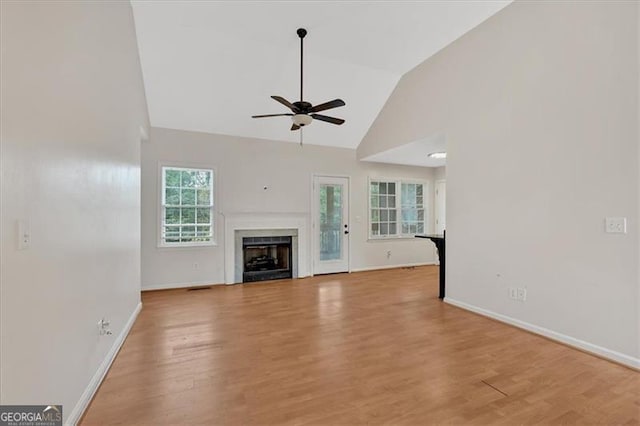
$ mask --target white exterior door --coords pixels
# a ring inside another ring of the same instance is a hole
[[[343,272],[348,272],[349,268],[349,178],[343,177],[315,176],[314,181],[313,225],[314,239],[314,274],[323,274]]]
[[[435,234],[442,234],[446,228],[446,181],[437,181],[435,184]]]

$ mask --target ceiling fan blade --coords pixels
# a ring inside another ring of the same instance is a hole
[[[297,110],[295,106],[291,103],[282,97],[273,95],[275,96],[271,96],[271,98],[284,105],[290,109],[294,112],[297,112]]]
[[[300,126],[299,126],[294,123],[293,125],[292,123],[291,131],[294,131],[300,129]]]
[[[342,125],[345,121],[344,119],[336,118],[319,114],[311,114],[311,116],[315,119],[337,125]]]
[[[293,114],[289,113],[285,113],[283,114],[273,114],[257,115],[253,115],[252,118],[261,118],[269,117],[288,116],[293,116]]]
[[[340,99],[336,99],[325,103],[314,106],[310,109],[310,112],[318,112],[338,107],[344,106],[346,105],[344,101]]]

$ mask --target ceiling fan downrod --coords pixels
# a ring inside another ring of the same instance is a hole
[[[302,28],[297,29],[297,33],[300,39],[300,102],[303,102],[303,55],[304,47],[303,49],[304,38],[307,34],[307,33],[306,29]]]

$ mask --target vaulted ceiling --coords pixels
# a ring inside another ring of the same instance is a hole
[[[295,30],[302,26],[310,32],[305,40],[305,99],[315,104],[340,97],[346,102],[346,106],[325,112],[329,115],[345,118],[346,123],[340,126],[314,121],[304,132],[304,143],[352,148],[357,147],[402,75],[507,5],[511,1],[426,1],[422,2],[290,1],[133,1],[133,7],[144,81],[152,126],[295,142],[299,133],[290,131],[290,118],[252,119],[250,115],[288,112],[283,106],[270,99],[270,95],[280,95],[292,101],[299,100],[299,41]]]

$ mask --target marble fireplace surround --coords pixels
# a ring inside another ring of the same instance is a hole
[[[242,238],[250,236],[292,236],[292,247],[293,277],[305,277],[310,275],[309,227],[309,218],[307,213],[239,213],[235,214],[227,214],[225,218],[225,284],[242,283]]]

